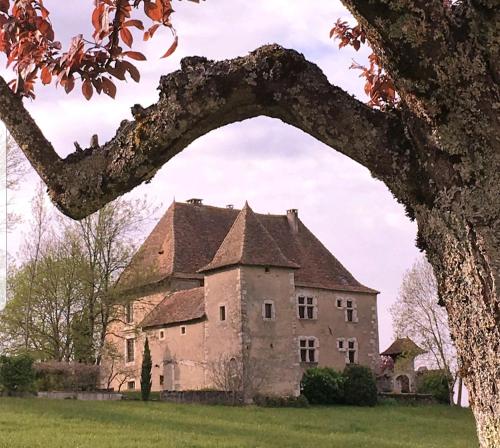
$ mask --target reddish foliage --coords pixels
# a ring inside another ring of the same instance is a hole
[[[372,52],[369,56],[369,63],[368,67],[359,64],[354,62],[350,68],[361,70],[360,77],[365,78],[365,83],[364,90],[370,99],[368,103],[370,106],[382,108],[388,106],[393,106],[397,104],[398,99],[393,81],[381,67],[378,56]],[[365,33],[359,24],[353,27],[349,26],[348,23],[339,19],[330,32],[330,37],[340,40],[339,47],[352,46],[357,52],[362,44],[368,44]]]
[[[122,45],[132,48],[134,39],[131,28],[143,31],[143,40],[149,40],[160,26],[169,28],[173,32],[174,40],[163,57],[171,55],[175,50],[178,41],[170,19],[173,12],[171,0],[94,0],[95,6],[91,18],[94,29],[92,40],[85,39],[81,34],[72,38],[69,48],[64,52],[61,43],[55,39],[55,34],[49,17],[51,13],[43,6],[43,0],[0,0],[0,52],[5,53],[7,57],[7,66],[11,66],[17,77],[10,82],[12,89],[22,95],[34,98],[34,85],[39,78],[43,84],[49,84],[54,81],[64,87],[65,91],[69,93],[74,87],[76,81],[81,81],[82,94],[88,99],[92,97],[94,90],[99,94],[103,92],[113,98],[116,93],[116,87],[111,78],[124,80],[127,73],[137,83],[140,78],[139,70],[127,59],[142,61],[146,59],[142,52],[123,50]],[[131,16],[141,6],[152,25],[145,31],[143,22]]]

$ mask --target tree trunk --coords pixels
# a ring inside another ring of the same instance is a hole
[[[464,380],[469,392],[470,402],[476,421],[479,440],[481,448],[494,448],[499,446],[500,434],[500,306],[498,290],[498,257],[499,251],[494,230],[474,223],[472,219],[458,218],[449,212],[434,210],[418,214],[420,246],[425,246],[438,281],[441,302],[446,306],[449,318],[450,330],[455,342],[459,359],[459,375]]]

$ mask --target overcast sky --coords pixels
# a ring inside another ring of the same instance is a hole
[[[240,208],[246,199],[257,213],[285,213],[286,209],[297,208],[301,219],[345,266],[364,284],[379,290],[380,347],[383,351],[391,341],[392,331],[389,307],[396,297],[403,274],[420,254],[415,246],[416,225],[407,219],[402,206],[398,204],[384,185],[371,177],[368,170],[302,132],[276,120],[262,117],[218,129],[197,140],[161,169],[150,184],[137,187],[129,196],[136,197],[147,195],[151,202],[161,206],[160,217],[174,198],[180,202],[192,197],[203,198],[205,204],[224,206],[231,203]],[[329,37],[329,31],[338,17],[349,18],[349,14],[338,1],[320,0],[305,2],[301,0],[209,0],[198,5],[187,1],[173,1],[176,12],[173,18],[180,39],[178,50],[168,59],[158,59],[172,42],[168,29],[158,34],[150,45],[137,47],[148,56],[148,62],[138,63],[142,76],[141,83],[120,83],[116,100],[103,96],[86,102],[78,89],[67,96],[61,89],[38,87],[36,100],[26,105],[61,157],[73,151],[75,140],[87,147],[91,135],[97,133],[101,143],[112,137],[121,119],[131,119],[130,106],[137,102],[145,106],[157,100],[158,77],[179,68],[179,60],[186,55],[201,55],[214,59],[224,59],[246,54],[262,44],[275,43],[298,50],[321,67],[331,81],[364,101],[363,84],[358,72],[347,69],[354,58],[360,62],[365,62],[366,50],[356,53],[347,49],[340,51]],[[67,0],[63,11],[58,0],[45,0],[44,4],[52,13],[52,20],[57,33],[63,43],[79,31],[90,36],[89,17],[93,1]],[[16,196],[15,210],[29,220],[29,203],[38,179],[32,172]],[[9,253],[17,253],[24,229],[21,224],[9,238]]]

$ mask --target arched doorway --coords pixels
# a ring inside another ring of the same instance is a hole
[[[410,393],[410,384],[408,376],[404,375],[401,375],[396,378],[396,381],[397,391],[401,393]]]

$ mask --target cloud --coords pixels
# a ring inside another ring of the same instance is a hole
[[[382,183],[372,178],[368,170],[302,132],[276,120],[261,117],[215,130],[197,140],[160,170],[150,184],[138,186],[129,197],[146,195],[165,210],[175,196],[178,201],[201,196],[205,203],[222,206],[231,203],[240,208],[246,199],[257,212],[283,213],[290,208],[298,208],[301,219],[360,281],[381,291],[379,307],[381,347],[387,346],[392,336],[388,307],[396,297],[402,275],[419,254],[414,245],[416,227],[406,217],[402,208]],[[367,49],[356,53],[347,49],[340,51],[329,37],[329,30],[338,17],[350,18],[339,1],[325,0],[307,2],[296,0],[208,0],[197,5],[191,2],[173,2],[176,10],[173,20],[180,37],[179,48],[170,59],[158,59],[171,42],[170,31],[161,31],[150,45],[138,44],[148,57],[148,62],[137,65],[142,73],[141,83],[119,83],[116,101],[102,95],[87,103],[76,89],[68,96],[60,89],[39,87],[36,101],[28,103],[28,108],[61,156],[73,151],[73,140],[87,146],[91,134],[98,133],[101,143],[112,137],[121,119],[130,118],[130,106],[137,102],[147,106],[158,98],[156,89],[160,76],[178,69],[181,57],[196,54],[215,59],[229,58],[245,54],[263,44],[275,42],[304,53],[307,58],[319,65],[332,82],[364,100],[363,85],[356,72],[348,69],[353,57],[361,63],[366,57]],[[59,0],[45,0],[45,4],[53,13],[53,21],[64,42],[81,30],[90,35],[88,13],[92,7],[92,2],[66,2],[63,9]],[[30,219],[29,198],[34,190],[37,176],[31,175],[17,197],[16,211]],[[16,235],[9,236],[10,251],[15,253],[20,243],[21,225]]]

